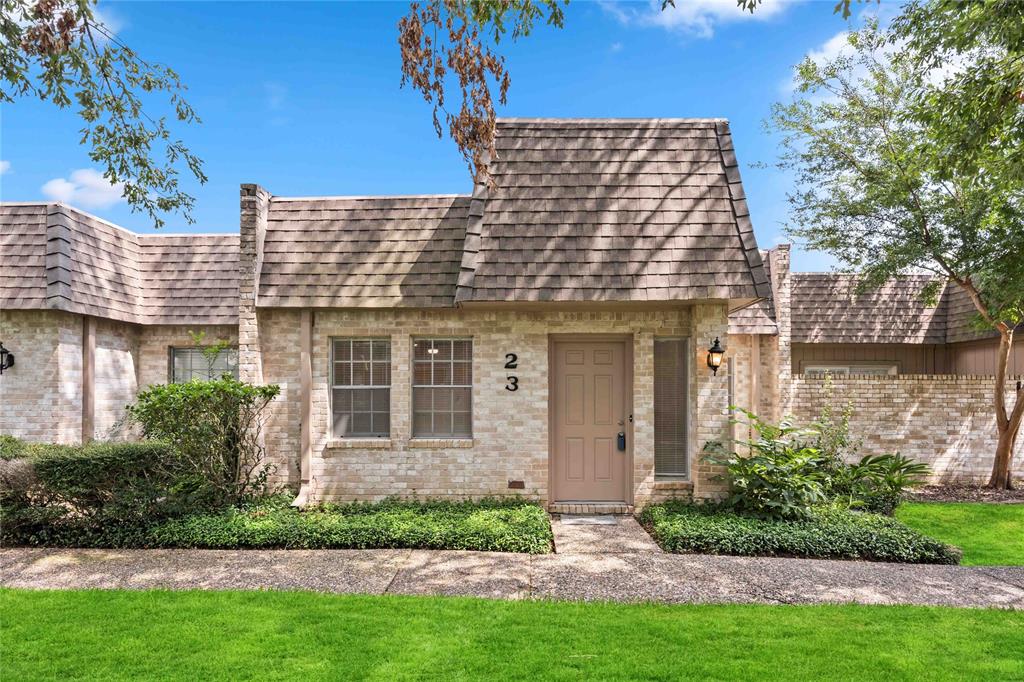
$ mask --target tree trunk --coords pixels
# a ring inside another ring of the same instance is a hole
[[[1012,409],[1007,414],[1005,390],[1009,360],[1013,342],[1013,329],[1002,328],[1000,332],[1000,336],[995,387],[995,406],[998,438],[992,472],[987,486],[998,489],[1012,489],[1012,463],[1015,446],[1024,413],[1024,392],[1017,391]]]

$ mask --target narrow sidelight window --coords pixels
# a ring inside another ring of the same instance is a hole
[[[413,437],[425,438],[467,438],[472,436],[472,341],[468,339],[413,339]]]
[[[390,435],[390,399],[391,363],[390,340],[378,338],[337,338],[332,340],[332,432],[335,437],[386,437]]]
[[[654,418],[655,440],[655,475],[661,477],[685,478],[689,476],[688,429],[688,338],[666,338],[654,339]]]
[[[197,347],[171,347],[170,352],[169,367],[169,378],[171,383],[183,383],[194,379],[199,380],[209,380],[218,379],[226,374],[238,378],[238,352],[236,348],[226,348],[222,350],[213,357],[209,357],[203,353],[204,349]]]

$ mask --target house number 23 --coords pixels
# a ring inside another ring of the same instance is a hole
[[[505,354],[506,362],[503,368],[507,369],[516,369],[518,365],[518,356],[514,353],[509,353]],[[518,390],[518,377],[514,375],[509,375],[505,377],[507,381],[505,389],[513,392]]]

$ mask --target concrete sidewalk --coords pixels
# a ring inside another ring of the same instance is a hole
[[[836,603],[941,605],[1024,609],[1024,568],[930,566],[839,561],[667,554],[647,551],[530,555],[472,552],[404,550],[117,550],[1,549],[0,554],[0,582],[1,586],[30,588],[305,589],[341,593],[459,595],[499,598],[542,598],[576,600],[652,601],[666,603]]]

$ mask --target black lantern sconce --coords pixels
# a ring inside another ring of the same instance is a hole
[[[4,369],[7,369],[14,366],[15,357],[14,354],[9,351],[0,342],[0,374],[2,374]]]
[[[725,352],[725,349],[720,345],[720,341],[718,337],[716,337],[711,347],[709,348],[707,356],[707,366],[712,369],[714,375],[717,375],[717,369],[721,366]]]

